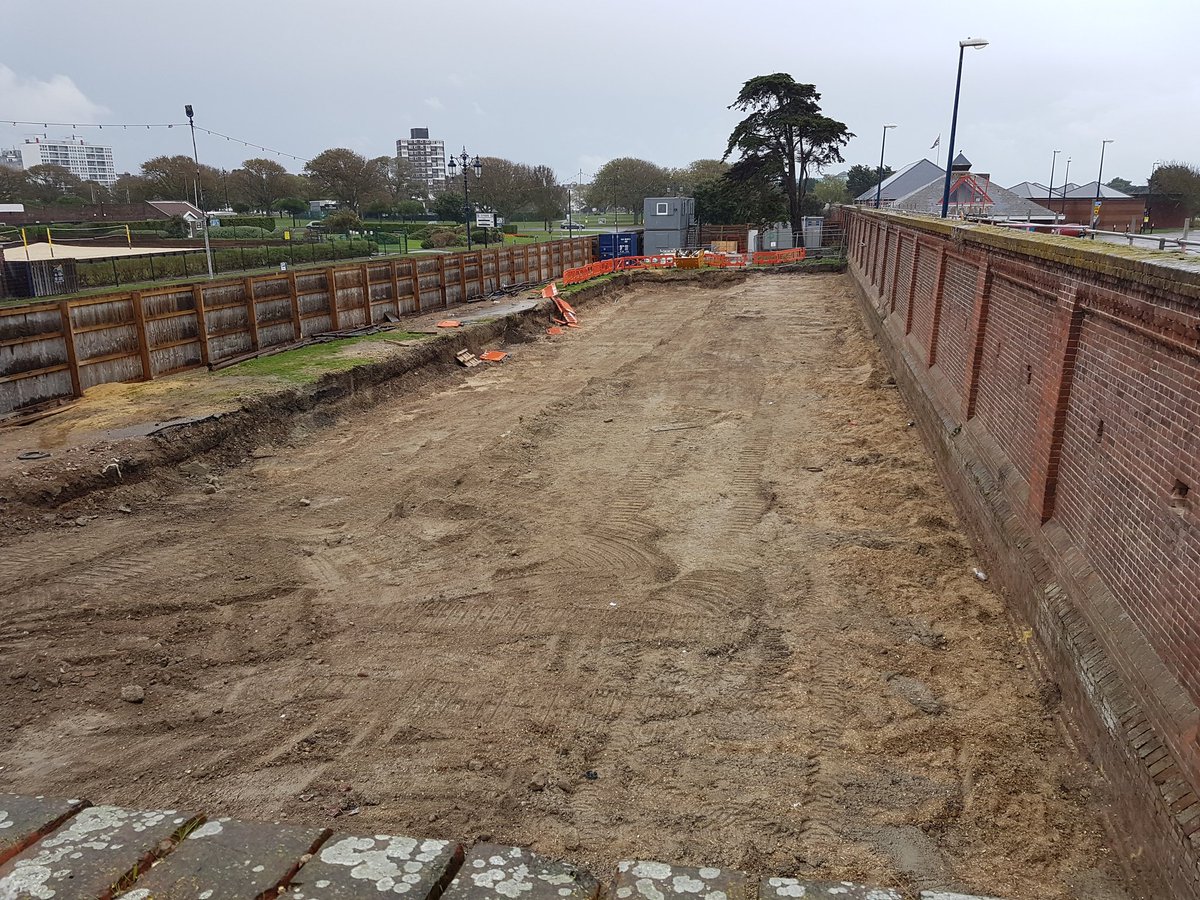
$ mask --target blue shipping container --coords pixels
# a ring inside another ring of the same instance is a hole
[[[599,238],[599,258],[603,260],[618,257],[629,257],[638,255],[638,232],[627,232],[625,233],[600,233]]]

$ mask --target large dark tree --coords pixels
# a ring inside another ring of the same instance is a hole
[[[431,210],[437,217],[439,221],[447,221],[461,223],[466,222],[465,209],[465,199],[463,194],[447,189],[438,193],[431,204]]]
[[[240,168],[234,170],[229,176],[230,186],[238,196],[252,208],[264,212],[270,211],[278,200],[286,195],[290,186],[289,175],[284,167],[273,160],[261,158],[246,159]]]
[[[141,165],[143,182],[146,186],[145,199],[185,201],[195,201],[197,167],[192,157],[183,155],[153,157]],[[220,190],[221,180],[219,171],[210,166],[201,164],[200,169],[200,191],[202,200],[207,199],[202,205],[209,206],[212,200],[222,195]],[[118,198],[124,200],[119,189]]]
[[[788,214],[787,199],[778,185],[767,182],[735,182],[727,175],[703,181],[696,185],[694,191],[697,217],[702,223],[720,225],[747,224],[761,227],[783,220]]]
[[[794,227],[798,227],[803,212],[808,176],[819,172],[824,165],[842,161],[841,148],[854,136],[843,123],[823,115],[819,105],[820,95],[813,84],[799,84],[786,72],[754,77],[746,82],[730,108],[749,113],[730,134],[725,154],[726,159],[736,150],[740,155],[731,168],[730,178],[745,184],[778,184],[787,196],[789,215]]]
[[[1156,168],[1151,177],[1151,184],[1154,195],[1165,195],[1176,199],[1181,205],[1186,215],[1190,218],[1200,214],[1200,167],[1186,163],[1171,161]]]
[[[849,169],[846,176],[848,193],[852,199],[860,196],[870,189],[874,189],[879,183],[879,168],[875,166],[856,164]],[[882,170],[884,181],[894,173],[890,166],[885,165]]]
[[[586,193],[586,201],[590,206],[604,209],[611,208],[624,209],[640,217],[643,211],[643,200],[648,197],[668,196],[672,184],[671,174],[668,170],[649,161],[633,158],[619,158],[606,163],[595,175]]]
[[[322,152],[306,163],[305,169],[314,184],[330,198],[338,201],[342,206],[357,213],[363,206],[386,192],[387,184],[384,162],[379,158],[370,160],[351,150],[344,148],[334,148]]]

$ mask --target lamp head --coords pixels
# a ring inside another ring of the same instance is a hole
[[[481,177],[483,167],[481,161],[477,155],[472,162],[472,166],[474,170],[476,177]]]
[[[193,117],[193,108],[191,104],[187,104],[185,107],[185,114],[190,121]]]
[[[982,39],[969,38],[959,42],[961,48],[970,47],[976,49],[981,49],[989,44],[988,40]]]
[[[885,130],[888,129],[892,129],[897,127],[897,125],[895,124],[884,124],[883,127]]]
[[[453,177],[457,175],[458,164],[454,156],[452,155],[448,158],[447,165],[447,169],[450,176]]]

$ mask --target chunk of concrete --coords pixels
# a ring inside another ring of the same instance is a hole
[[[412,838],[396,835],[357,836],[335,833],[292,879],[292,890],[287,896],[296,900],[356,900],[363,897],[403,897],[407,900],[427,900],[438,895],[462,859],[462,846],[451,841]]]
[[[192,813],[173,810],[130,810],[112,806],[96,806],[83,809],[62,827],[43,838],[0,867],[0,897],[69,898],[107,896],[112,888],[138,868],[147,868],[158,852],[161,842],[177,838],[200,817]]]
[[[519,897],[523,900],[594,900],[598,893],[599,885],[591,875],[568,864],[545,859],[525,849],[484,843],[476,845],[466,854],[462,867],[442,896],[447,900],[512,900]]]
[[[0,863],[4,863],[88,805],[86,801],[75,799],[61,799],[0,793]]]
[[[1002,900],[1002,898],[979,895],[969,895],[960,893],[934,890],[927,890],[921,892],[920,896],[921,900]]]
[[[648,861],[627,860],[619,862],[612,895],[619,900],[729,900],[751,900],[753,893],[751,881],[744,873],[712,867],[695,868]]]
[[[257,897],[276,890],[298,869],[304,856],[312,852],[329,833],[327,829],[295,827],[243,822],[223,818],[208,821],[192,831],[174,850],[137,879],[122,900],[180,900],[200,897],[215,898]]]

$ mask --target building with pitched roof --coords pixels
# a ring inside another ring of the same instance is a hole
[[[971,161],[961,151],[952,162],[950,199],[948,214],[956,218],[975,217],[1014,221],[1055,222],[1055,213],[1048,208],[992,182],[988,174],[971,172]],[[894,209],[930,215],[940,215],[945,183],[945,170],[927,160],[921,160],[906,167],[884,182],[882,204]],[[856,203],[874,203],[874,188],[857,198]]]
[[[856,198],[854,202],[858,204],[874,204],[878,187],[880,194],[881,206],[889,206],[897,199],[937,178],[944,178],[944,170],[936,164],[926,159],[921,159],[902,168],[884,180],[882,186],[874,185]]]

